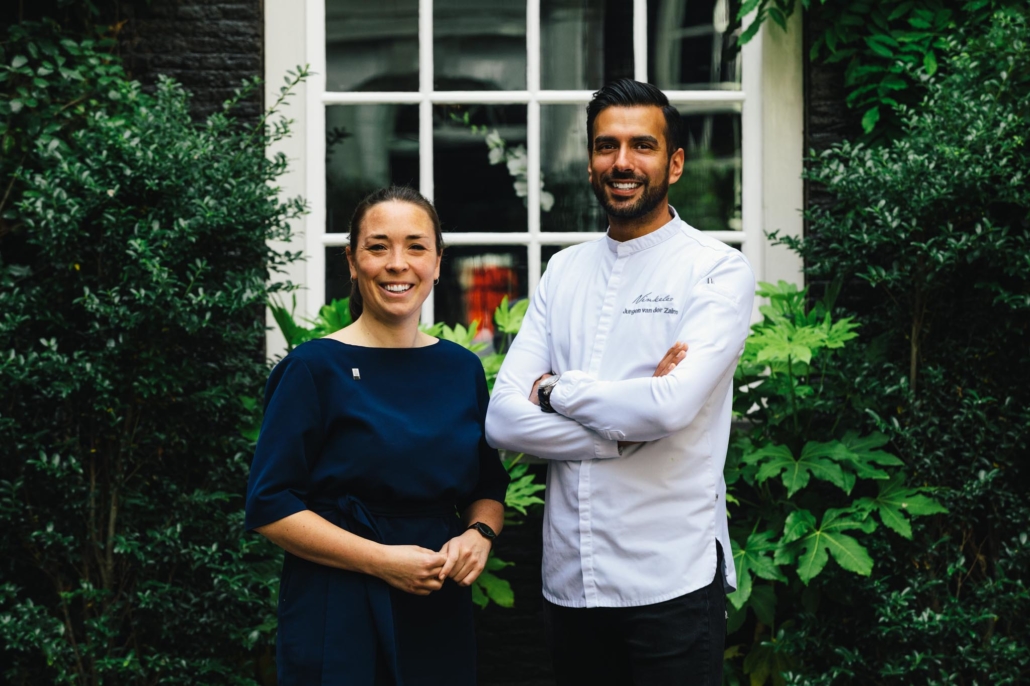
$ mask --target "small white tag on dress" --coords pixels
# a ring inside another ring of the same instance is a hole
[[[352,373],[354,381],[355,380],[360,380],[360,373],[359,368],[352,368]]]

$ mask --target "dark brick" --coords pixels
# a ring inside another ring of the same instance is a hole
[[[149,4],[144,0],[123,0],[118,7],[119,18],[126,21],[119,35],[121,53],[129,73],[151,89],[161,73],[174,78],[193,94],[192,109],[196,116],[201,117],[221,109],[223,101],[231,97],[242,82],[263,74],[263,10],[261,0],[153,0]],[[258,118],[263,107],[263,93],[259,90],[241,105],[238,114],[247,118]]]

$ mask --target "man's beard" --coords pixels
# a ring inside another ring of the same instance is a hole
[[[666,197],[669,187],[668,165],[658,184],[652,186],[649,179],[645,176],[636,176],[632,174],[608,172],[598,180],[591,178],[591,187],[597,199],[609,216],[624,219],[635,219],[645,216],[657,208]],[[642,193],[636,202],[630,203],[622,202],[615,204],[610,200],[607,194],[607,184],[611,181],[630,181],[642,183]]]

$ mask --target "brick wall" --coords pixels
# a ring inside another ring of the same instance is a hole
[[[101,14],[98,18],[88,14],[82,2],[59,7],[57,0],[3,0],[0,4],[0,33],[5,34],[7,25],[18,21],[50,19],[74,32],[87,35],[96,27],[117,26],[118,50],[130,75],[152,88],[160,74],[168,75],[183,84],[193,95],[193,112],[201,117],[219,109],[244,79],[263,75],[263,6],[260,0],[92,0]],[[239,117],[256,118],[262,110],[262,92],[260,89],[239,108]]]
[[[261,0],[153,0],[149,3],[137,0],[120,4],[120,19],[126,22],[119,34],[120,49],[126,67],[132,76],[147,85],[153,85],[161,74],[174,78],[193,94],[193,110],[199,117],[218,110],[224,101],[230,98],[243,80],[263,75],[263,11]],[[240,107],[239,116],[251,118],[258,116],[262,108],[262,94],[259,90]]]

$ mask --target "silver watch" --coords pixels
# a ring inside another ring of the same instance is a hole
[[[537,389],[537,396],[540,407],[543,412],[552,413],[556,413],[550,402],[551,392],[560,379],[560,375],[554,375],[549,377],[540,383]]]

